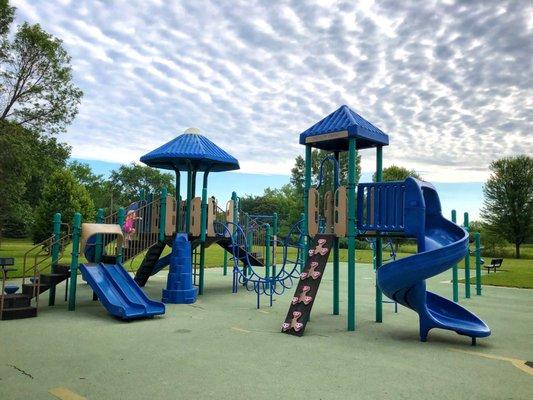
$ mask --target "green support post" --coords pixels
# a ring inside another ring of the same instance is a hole
[[[377,274],[379,269],[382,265],[382,239],[378,236],[375,243],[375,265],[376,273],[375,296],[375,318],[376,322],[381,323],[383,316],[383,310],[382,293],[377,283]],[[376,182],[381,182],[383,178],[382,175],[383,170],[382,165],[382,146],[378,146],[376,154]]]
[[[144,201],[146,198],[146,194],[145,189],[140,189],[139,194],[140,201]]]
[[[120,207],[117,212],[117,224],[122,228],[123,228],[125,221],[125,209],[122,207]],[[123,255],[124,249],[122,248],[117,250],[118,253],[116,257],[117,263],[122,263],[123,259]]]
[[[468,248],[464,262],[465,270],[465,295],[466,299],[471,297],[470,278],[470,253],[469,248]],[[469,217],[468,212],[464,212],[464,227],[469,233]]]
[[[349,141],[348,174],[348,184],[347,188],[348,192],[348,272],[348,302],[347,331],[354,331],[356,326],[356,268],[355,264],[356,258],[355,240],[356,218],[355,214],[356,208],[356,198],[355,194],[356,188],[356,164],[357,160],[356,139],[352,137]]]
[[[265,230],[265,277],[268,278],[272,275],[270,275],[271,259],[271,251],[270,247],[271,237],[271,228],[269,224],[265,224],[264,226]],[[269,287],[268,283],[266,287]]]
[[[95,260],[94,258],[95,263],[100,263],[103,252],[103,239],[102,234],[98,234],[96,235],[95,246]],[[104,223],[104,210],[105,209],[101,208],[97,210],[96,223],[100,224]]]
[[[187,188],[186,209],[186,214],[185,218],[186,218],[185,224],[186,228],[185,230],[188,235],[190,232],[190,209],[192,197],[192,177],[193,173],[192,170],[192,166],[189,166],[189,169],[187,175]]]
[[[55,273],[57,270],[57,266],[59,259],[60,248],[61,232],[61,213],[55,213],[53,219],[53,241],[51,251],[51,274]],[[49,306],[55,305],[56,286],[53,279],[49,291]]]
[[[77,278],[78,262],[80,241],[81,229],[81,213],[75,213],[73,222],[72,231],[72,248],[70,270],[70,279],[69,294],[68,311],[75,311],[76,300]]]
[[[459,302],[459,297],[458,276],[458,265],[456,264],[452,266],[452,273],[453,301],[455,302]],[[452,210],[451,213],[451,218],[453,223],[457,223],[457,217],[456,210]]]
[[[306,145],[305,152],[305,172],[304,195],[304,212],[305,216],[303,220],[303,227],[302,231],[304,243],[304,247],[303,262],[302,268],[305,268],[305,264],[307,263],[308,253],[309,232],[308,227],[308,219],[309,207],[308,200],[309,192],[311,184],[311,175],[312,153],[312,149],[310,145]]]
[[[167,188],[164,188],[161,190],[159,202],[160,200],[159,215],[159,239],[160,243],[165,241],[166,233],[166,207],[167,203],[166,201],[168,193]]]
[[[272,247],[273,245],[272,258],[272,277],[275,277],[277,273],[276,249],[277,242],[278,226],[278,214],[274,211],[273,218],[273,225],[272,230],[273,238]]]
[[[305,237],[302,232],[302,234],[300,237],[300,251],[299,253],[300,271],[301,274],[304,270],[305,264],[305,254],[304,250],[305,246]],[[302,222],[302,226],[301,228],[303,233],[303,225],[305,217],[305,213],[301,213],[300,215],[300,219]]]
[[[476,269],[476,295],[480,296],[482,295],[481,276],[481,250],[480,233],[476,232],[474,236],[475,237],[475,241]]]
[[[226,276],[227,274],[227,264],[228,260],[227,251],[224,251],[223,264],[223,276]]]
[[[339,239],[336,235],[333,242],[333,315],[339,315],[340,311],[340,302],[339,291],[340,287],[339,278],[340,269],[339,256],[340,249],[339,244]],[[339,179],[338,172],[336,168],[334,168],[334,172],[333,193],[338,189],[337,183]],[[339,151],[334,151],[334,157],[338,164],[340,162]]]
[[[181,201],[180,190],[180,171],[176,169],[175,173],[176,179],[176,232],[179,232],[181,228],[181,220],[180,205]]]
[[[202,295],[204,290],[205,268],[205,244],[207,225],[207,189],[208,177],[209,171],[208,170],[203,173],[202,197],[201,210],[201,233],[200,240],[201,238],[200,251],[200,260],[199,283],[199,295]]]

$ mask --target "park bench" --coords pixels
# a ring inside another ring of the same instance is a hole
[[[491,259],[490,264],[484,266],[484,268],[486,268],[488,273],[490,273],[491,268],[495,273],[496,271],[496,269],[501,267],[503,260],[503,258],[494,258],[496,259]]]

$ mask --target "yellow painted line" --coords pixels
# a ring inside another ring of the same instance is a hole
[[[246,333],[251,333],[251,331],[236,327],[231,327],[231,329],[239,332]]]
[[[261,310],[257,310],[260,312],[265,314],[269,314],[269,312],[267,311]]]
[[[490,354],[464,350],[451,348],[453,349],[450,350],[454,351],[474,355],[485,358],[494,360],[505,361],[510,363],[517,368],[530,375],[533,375],[533,368],[526,365],[526,361],[518,359]]]
[[[49,389],[49,393],[57,398],[61,400],[87,400],[86,397],[80,395],[66,388],[62,387],[57,387],[59,388],[55,388]]]

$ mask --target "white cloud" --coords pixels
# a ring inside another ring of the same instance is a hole
[[[385,153],[385,165],[398,164],[419,170],[426,179],[441,181],[485,180],[488,163],[494,158],[519,153],[533,153],[533,75],[531,59],[533,52],[533,6],[525,2],[497,1],[463,3],[378,1],[313,3],[297,1],[185,2],[139,1],[123,2],[11,0],[17,8],[17,21],[37,22],[64,41],[72,58],[76,83],[86,92],[77,120],[61,138],[73,146],[74,157],[129,163],[192,126],[199,126],[206,135],[237,157],[246,172],[288,174],[295,156],[304,152],[298,144],[298,134],[342,104],[347,104],[390,135],[390,144]],[[363,171],[372,171],[375,163],[373,155],[363,152]]]

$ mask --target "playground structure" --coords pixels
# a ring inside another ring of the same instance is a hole
[[[379,129],[345,106],[340,108],[300,134],[300,144],[305,145],[305,182],[304,205],[305,267],[282,328],[283,332],[301,336],[305,329],[329,254],[333,252],[333,314],[339,314],[339,238],[346,237],[348,242],[348,275],[347,328],[350,332],[356,328],[356,298],[355,294],[356,238],[374,237],[376,279],[375,302],[375,322],[383,322],[383,310],[382,293],[392,300],[414,310],[419,316],[421,341],[426,341],[429,330],[435,328],[452,330],[459,334],[471,337],[473,345],[476,338],[490,336],[490,330],[484,322],[454,302],[427,291],[425,287],[425,280],[450,268],[467,255],[468,262],[468,231],[443,218],[437,192],[431,184],[410,178],[402,182],[382,182],[382,167],[383,147],[388,145],[388,136]],[[416,239],[418,251],[415,255],[383,264],[382,256],[383,240],[396,237]],[[376,148],[376,182],[359,184],[356,191],[355,170],[358,150]],[[320,215],[320,200],[318,190],[322,182],[322,170],[325,160],[332,160],[334,171],[333,187],[323,197],[323,218],[326,222],[325,233],[319,235]],[[322,160],[318,182],[315,188],[311,186],[312,147],[333,153]],[[339,153],[348,151],[348,181],[346,186],[339,185],[338,172]]]
[[[346,238],[348,245],[347,330],[356,329],[355,262],[356,240],[371,240],[376,276],[375,299],[375,322],[383,322],[383,292],[390,300],[418,312],[420,320],[420,340],[425,341],[431,328],[447,329],[472,338],[489,336],[490,331],[485,323],[456,303],[425,290],[425,279],[452,268],[454,295],[456,302],[457,271],[455,265],[468,254],[468,216],[465,215],[464,229],[442,217],[438,195],[432,185],[409,178],[404,182],[381,182],[383,147],[388,145],[388,136],[345,105],[300,134],[300,143],[305,145],[305,173],[304,212],[285,238],[279,239],[277,215],[248,215],[241,210],[238,196],[234,193],[223,210],[213,197],[207,198],[208,178],[211,173],[239,169],[238,161],[193,128],[142,157],[141,161],[152,167],[174,171],[176,179],[176,197],[169,196],[165,189],[157,196],[142,193],[140,200],[105,217],[102,209],[98,211],[96,224],[82,224],[78,213],[66,235],[61,236],[61,215],[54,217],[54,233],[50,241],[35,249],[47,249],[47,263],[36,260],[31,268],[33,278],[30,284],[23,283],[27,303],[49,289],[49,304],[54,305],[56,284],[67,279],[69,310],[75,310],[78,269],[94,292],[94,299],[99,299],[111,314],[123,319],[149,317],[164,313],[164,304],[147,299],[141,289],[153,274],[169,265],[167,284],[162,293],[163,303],[191,303],[205,291],[205,249],[215,243],[225,249],[223,274],[227,274],[228,263],[232,261],[232,291],[236,293],[240,286],[256,293],[259,308],[261,295],[269,296],[271,306],[273,294],[281,294],[298,279],[298,284],[281,331],[299,336],[303,335],[329,256],[333,254],[333,315],[339,315],[339,239]],[[356,185],[355,165],[358,150],[376,148],[376,182]],[[409,238],[417,241],[418,254],[396,261],[394,251],[386,264],[383,259],[384,240],[392,247],[393,238]],[[317,148],[331,153],[321,160],[318,183],[311,187],[311,148]],[[132,279],[121,265],[143,253],[143,261]],[[339,154],[348,151],[347,185],[340,185]],[[328,164],[332,165],[333,183],[321,196],[324,168]],[[72,244],[72,262],[66,266],[58,263],[68,242]],[[13,309],[17,300],[2,295],[0,313]],[[470,295],[469,257],[465,258],[465,264],[466,296]],[[476,270],[481,265],[479,236],[476,236]],[[203,173],[201,196],[196,195],[197,173]],[[186,171],[186,194],[183,200],[180,191],[181,178]],[[79,254],[84,254],[89,264],[79,264]],[[166,246],[172,247],[171,254],[161,257]],[[44,274],[45,264],[51,268],[51,273]]]

